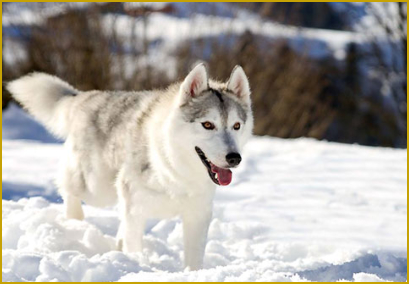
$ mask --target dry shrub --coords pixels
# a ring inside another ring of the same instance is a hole
[[[103,36],[98,15],[93,13],[87,13],[80,11],[70,11],[57,17],[48,18],[45,25],[34,29],[28,46],[29,60],[32,64],[32,69],[38,71],[54,74],[74,84],[79,88],[87,90],[90,89],[103,89],[111,87],[111,83],[110,68],[111,60],[108,40]]]
[[[252,90],[252,97],[255,119],[255,134],[262,135],[270,135],[287,138],[306,136],[322,139],[334,116],[334,111],[331,107],[330,97],[323,95],[326,85],[325,71],[307,57],[296,53],[288,47],[287,41],[283,40],[273,42],[264,50],[258,47],[257,40],[249,33],[245,33],[232,48],[220,45],[215,41],[208,63],[211,75],[224,80],[228,78],[235,64],[241,65],[249,77]],[[180,53],[181,58],[179,61],[182,67],[178,69],[183,73],[192,57],[187,55],[189,47]]]
[[[69,10],[62,14],[48,18],[42,26],[32,26],[27,36],[27,60],[12,68],[7,69],[3,79],[10,80],[34,71],[52,74],[62,78],[82,90],[109,89],[140,90],[166,86],[172,81],[166,75],[147,64],[140,67],[135,67],[131,65],[137,63],[139,58],[146,56],[146,50],[137,48],[145,44],[137,44],[144,39],[136,37],[125,39],[116,34],[115,30],[110,34],[104,31],[102,24],[100,6],[91,6],[91,8],[83,10]],[[124,46],[131,46],[134,48],[129,50]],[[11,73],[11,69],[19,70]]]
[[[352,46],[348,51],[348,55],[344,63],[340,64],[331,56],[319,59],[315,59],[306,52],[294,51],[286,39],[269,39],[255,36],[248,31],[241,36],[229,35],[221,35],[215,38],[203,38],[182,43],[174,55],[177,59],[177,79],[182,80],[190,70],[193,63],[199,59],[208,62],[211,76],[226,81],[236,63],[243,67],[250,80],[255,120],[255,134],[291,138],[304,136],[341,142],[400,147],[406,147],[406,124],[402,126],[401,119],[385,106],[376,87],[371,89],[373,93],[364,93],[360,86],[365,78],[358,68],[360,56]],[[100,11],[96,8],[85,10],[73,10],[48,19],[44,25],[30,28],[26,38],[28,54],[27,60],[16,65],[9,66],[3,62],[3,83],[33,71],[40,71],[57,75],[82,90],[99,89],[114,89],[137,90],[159,88],[166,86],[174,79],[159,71],[146,60],[148,43],[143,36],[135,36],[130,39],[122,39],[114,33],[109,36],[103,30]],[[7,104],[10,95],[3,89],[3,107]],[[143,63],[129,73],[129,65],[139,62]],[[131,46],[133,50],[128,50],[125,46]],[[136,21],[146,19],[138,17]]]
[[[187,42],[184,48],[180,49],[177,55],[179,64],[178,70],[180,79],[188,72],[194,62],[199,59],[207,61],[212,76],[226,81],[236,63],[243,67],[250,80],[255,121],[254,133],[258,135],[269,135],[285,138],[310,137],[348,143],[358,143],[368,145],[400,147],[406,147],[406,129],[399,127],[399,121],[395,114],[385,106],[377,93],[365,94],[361,87],[361,81],[365,79],[358,69],[360,55],[356,50],[356,46],[351,46],[347,51],[347,57],[344,64],[340,64],[332,56],[316,59],[309,56],[307,48],[305,53],[293,50],[287,40],[283,39],[270,40],[257,37],[248,32],[236,39],[221,41],[217,38],[212,40],[210,57],[203,56],[209,48],[209,41],[202,41]]]

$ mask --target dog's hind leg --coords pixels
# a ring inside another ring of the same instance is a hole
[[[60,172],[60,178],[58,182],[59,191],[63,198],[65,210],[65,214],[66,218],[73,219],[84,220],[84,215],[81,204],[81,200],[80,196],[84,195],[86,191],[86,185],[82,173],[77,170],[73,170],[67,167]]]

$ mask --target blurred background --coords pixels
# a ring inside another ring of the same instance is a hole
[[[139,90],[165,87],[176,80],[182,80],[197,61],[206,61],[211,77],[226,81],[236,63],[243,67],[250,80],[255,118],[255,134],[285,138],[308,137],[324,140],[367,145],[406,148],[407,138],[407,58],[406,3],[118,3],[3,3],[2,26],[2,53],[3,83],[33,71],[39,71],[57,75],[82,90],[103,89]],[[2,97],[3,111],[12,105],[10,96],[3,84]]]

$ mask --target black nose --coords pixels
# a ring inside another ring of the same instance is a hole
[[[229,166],[233,166],[232,167],[239,165],[241,161],[241,157],[239,153],[230,153],[226,155],[226,161],[228,162]]]

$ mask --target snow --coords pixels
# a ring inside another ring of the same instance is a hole
[[[2,216],[2,281],[387,281],[407,281],[407,150],[348,145],[303,138],[290,140],[267,137],[254,137],[243,154],[243,164],[234,173],[232,186],[217,189],[206,252],[204,269],[199,271],[187,271],[183,269],[182,223],[178,218],[167,220],[150,220],[146,226],[143,253],[125,254],[115,250],[115,236],[118,225],[117,208],[100,208],[84,205],[86,219],[82,221],[64,219],[61,199],[57,194],[53,179],[57,175],[59,159],[62,153],[62,144],[50,138],[47,132],[14,104],[3,113],[2,167],[3,187]]]
[[[6,140],[22,140],[20,139],[26,140],[27,139],[39,141],[45,143],[55,143],[62,142],[55,138],[41,125],[31,118],[32,117],[14,103],[12,103],[8,106],[7,111],[2,113],[2,138]]]
[[[245,32],[249,31],[255,35],[264,37],[268,39],[287,39],[295,50],[315,58],[325,57],[333,53],[339,61],[344,59],[346,46],[352,42],[362,42],[363,36],[354,32],[317,29],[289,26],[263,19],[258,15],[246,10],[223,3],[173,3],[175,10],[174,14],[152,13],[147,17],[146,38],[150,43],[147,60],[151,66],[159,66],[160,71],[167,70],[175,70],[174,53],[189,41],[200,39],[220,39],[224,37],[228,39],[236,39]],[[78,9],[87,7],[88,3],[60,3],[36,5],[24,3],[15,3],[7,5],[2,16],[3,28],[6,33],[5,38],[12,36],[13,26],[34,24],[41,25],[46,17],[55,16],[69,9]],[[123,14],[106,14],[101,16],[102,24],[108,36],[114,34],[122,39],[126,50],[134,50],[139,44],[139,49],[143,50],[143,43],[141,39],[145,33],[145,23],[140,18],[136,18]],[[24,57],[24,50],[15,55],[12,51],[16,44],[9,40],[5,44],[7,62],[11,63],[17,61],[20,57]],[[129,74],[133,74],[137,67],[141,67],[131,56]],[[166,3],[148,3],[153,7],[159,8]],[[174,72],[169,72],[168,76],[174,77]],[[142,5],[138,4],[127,4],[127,6]],[[135,43],[132,38],[138,39]]]
[[[329,30],[295,27],[284,25],[269,21],[262,20],[259,16],[248,13],[238,13],[235,19],[218,16],[212,16],[201,14],[194,15],[189,18],[178,18],[173,16],[160,13],[152,13],[147,19],[146,39],[150,42],[161,42],[164,50],[173,51],[186,40],[193,40],[201,38],[216,37],[221,35],[238,36],[248,31],[256,35],[264,36],[270,38],[284,38],[292,40],[300,48],[304,48],[304,52],[312,52],[311,56],[323,56],[322,52],[330,50],[334,52],[345,49],[346,45],[352,42],[357,42],[361,41],[361,36],[355,32]],[[134,30],[137,36],[143,34],[143,22],[126,15],[106,15],[103,19],[103,23],[108,34],[114,31],[124,39],[130,38]],[[320,49],[321,54],[313,54],[317,52],[316,43],[317,41],[323,45]]]
[[[189,17],[178,17],[161,13],[150,13],[146,23],[138,18],[133,18],[127,15],[107,14],[101,17],[103,27],[108,37],[116,36],[120,38],[126,50],[132,51],[136,48],[143,51],[143,36],[150,43],[147,55],[136,60],[132,53],[126,55],[126,73],[128,77],[148,65],[165,74],[172,79],[176,78],[177,63],[175,57],[180,48],[191,44],[196,40],[204,40],[205,46],[210,44],[211,40],[215,40],[227,46],[232,46],[238,38],[246,32],[250,32],[256,36],[264,37],[269,40],[286,39],[294,50],[304,55],[308,55],[313,58],[324,58],[332,54],[339,60],[344,60],[346,47],[351,42],[362,43],[362,36],[354,32],[306,28],[289,26],[261,19],[260,16],[239,9],[235,12],[236,18],[203,14],[194,14]],[[198,58],[205,58],[210,56],[209,49],[205,47],[201,54],[197,54]],[[137,37],[136,42],[130,39]]]
[[[50,3],[37,3],[21,2],[19,3],[6,3],[6,5],[3,5],[2,22],[2,26],[25,25],[39,25],[43,24],[45,19],[49,17],[55,16],[63,13],[71,9],[83,9],[88,8],[90,4],[86,2],[78,2],[64,3],[58,2]],[[94,4],[99,5],[98,2]]]
[[[370,31],[368,36],[383,36],[384,40],[387,35],[391,41],[398,41],[401,39],[401,35],[399,33],[399,27],[401,18],[399,15],[399,11],[397,3],[373,3],[365,6],[366,13],[357,24],[355,27],[356,31],[366,32]],[[406,23],[403,23],[403,27],[405,30],[406,35]],[[406,13],[406,8],[405,6],[403,12]],[[385,30],[387,26],[390,30]],[[379,18],[378,20],[377,15]]]

